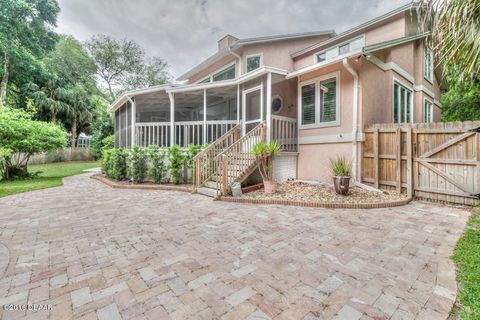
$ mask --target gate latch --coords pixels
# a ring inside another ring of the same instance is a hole
[[[480,133],[480,126],[476,128],[469,129],[468,132],[475,132]]]

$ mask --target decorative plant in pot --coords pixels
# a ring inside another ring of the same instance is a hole
[[[280,147],[276,141],[270,143],[260,142],[253,147],[252,153],[255,157],[258,164],[258,168],[263,180],[265,193],[270,194],[275,193],[277,188],[277,182],[273,180],[273,160],[275,155],[280,151]]]
[[[336,193],[342,195],[347,195],[349,191],[349,187],[351,176],[351,163],[342,156],[339,156],[335,159],[330,159],[330,167],[333,177],[334,188]]]

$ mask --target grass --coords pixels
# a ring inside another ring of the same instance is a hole
[[[86,169],[94,168],[100,166],[99,162],[91,162],[63,162],[40,165],[30,165],[28,168],[29,172],[35,173],[33,172],[42,171],[39,175],[33,178],[10,181],[0,181],[0,197],[2,197],[19,193],[36,190],[59,186],[63,186],[62,178],[82,173]]]
[[[459,287],[458,299],[457,304],[451,312],[458,318],[464,320],[480,319],[480,209],[477,209],[471,216],[468,222],[466,231],[457,243],[453,259],[457,264],[457,279]]]

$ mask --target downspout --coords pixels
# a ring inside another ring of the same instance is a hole
[[[365,185],[359,181],[358,162],[358,147],[357,140],[358,128],[359,94],[359,79],[358,74],[349,63],[347,58],[343,58],[343,64],[346,69],[352,76],[354,81],[353,92],[352,132],[352,177],[354,182],[356,186],[372,191],[378,192],[382,192],[382,191],[372,187]]]
[[[238,76],[240,76],[242,73],[242,57],[238,54],[233,51],[232,52],[232,48],[230,45],[228,48],[230,54],[231,54],[237,58],[239,62],[238,64],[239,66],[239,72]]]

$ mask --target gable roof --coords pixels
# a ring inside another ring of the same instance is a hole
[[[419,33],[394,39],[374,44],[370,45],[364,47],[363,50],[364,53],[368,53],[388,48],[392,47],[413,41],[419,39],[424,38],[430,35],[430,34],[429,30],[428,32]]]
[[[415,8],[418,6],[414,3],[410,3],[405,5],[373,19],[366,22],[350,29],[335,36],[331,38],[300,50],[291,54],[292,58],[298,57],[311,51],[322,47],[326,45],[337,41],[343,38],[346,38],[360,31],[370,27],[403,13],[408,10]]]
[[[176,79],[179,81],[183,81],[188,79],[192,75],[198,72],[212,64],[222,59],[231,54],[232,50],[235,50],[245,45],[280,41],[291,40],[312,37],[326,35],[335,36],[335,30],[323,30],[321,31],[310,32],[287,34],[283,34],[270,36],[266,36],[250,38],[239,39],[234,42],[234,44],[225,48],[221,49],[182,75]]]

